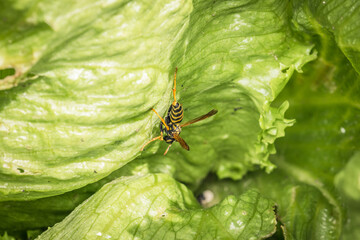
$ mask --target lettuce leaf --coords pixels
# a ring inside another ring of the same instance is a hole
[[[288,117],[296,119],[297,123],[286,131],[286,137],[277,142],[278,153],[271,158],[279,168],[269,175],[259,172],[247,175],[240,183],[228,180],[220,182],[217,178],[209,179],[198,191],[198,195],[207,190],[212,191],[215,196],[208,206],[218,203],[228,194],[236,194],[250,187],[256,187],[261,194],[274,200],[277,204],[277,213],[280,226],[279,231],[283,231],[284,239],[359,239],[360,233],[357,227],[360,223],[359,214],[359,187],[356,180],[359,175],[358,151],[360,144],[359,103],[360,77],[357,70],[359,65],[353,58],[349,57],[345,47],[338,42],[341,38],[347,37],[332,29],[322,28],[321,16],[330,18],[334,13],[338,14],[339,21],[345,21],[344,28],[355,19],[359,19],[358,14],[360,9],[358,3],[354,1],[346,1],[345,5],[352,5],[347,11],[341,8],[343,2],[337,1],[293,1],[299,4],[294,7],[295,14],[294,29],[306,41],[312,41],[320,52],[318,60],[305,66],[302,74],[295,74],[281,93],[274,104],[279,106],[286,99],[290,104]],[[360,46],[355,41],[353,45],[353,50]],[[360,31],[353,31],[353,35],[360,36]],[[321,10],[325,12],[322,16]]]
[[[180,99],[185,108],[185,120],[189,120],[207,112],[212,108],[218,109],[219,113],[212,119],[184,128],[182,136],[189,144],[192,150],[188,153],[175,144],[165,158],[161,155],[166,150],[164,144],[155,156],[151,156],[149,162],[166,162],[170,168],[175,169],[176,178],[189,184],[196,184],[207,175],[209,171],[215,171],[221,178],[230,177],[234,179],[240,179],[247,171],[255,169],[259,166],[265,168],[269,173],[275,166],[267,160],[270,153],[276,152],[273,145],[276,138],[284,136],[284,127],[292,125],[293,121],[284,119],[284,113],[288,106],[286,102],[279,108],[271,108],[270,104],[281,90],[295,69],[300,70],[302,65],[315,58],[315,53],[311,54],[312,45],[299,43],[292,35],[289,25],[286,21],[288,17],[286,10],[288,6],[283,2],[275,6],[273,2],[252,3],[247,5],[243,2],[218,2],[196,1],[190,19],[189,27],[173,53],[174,61],[179,68],[177,80]],[[267,9],[258,12],[252,9]],[[169,164],[169,159],[177,160]],[[272,44],[267,44],[270,37]],[[251,26],[257,26],[256,31]],[[279,25],[278,16],[281,21]]]
[[[52,226],[58,222],[62,221],[76,207],[100,189],[103,185],[120,177],[129,176],[138,176],[145,175],[151,172],[157,172],[161,169],[163,173],[170,175],[170,172],[165,170],[162,165],[152,166],[150,169],[147,162],[142,163],[138,161],[133,161],[104,178],[96,182],[75,190],[60,195],[33,200],[21,201],[6,201],[0,202],[0,223],[0,230],[8,230],[20,232],[29,229],[41,229],[45,227]]]
[[[19,1],[8,1],[5,6],[15,11],[20,7],[24,12],[21,19],[13,19],[16,27],[6,25],[5,37],[1,42],[6,48],[1,47],[2,66],[16,68],[15,78],[19,72],[17,69],[25,64],[24,73],[15,79],[25,78],[26,82],[19,86],[0,92],[0,200],[31,199],[61,194],[99,180],[135,158],[153,125],[155,119],[153,115],[148,114],[151,107],[161,106],[164,110],[169,98],[168,94],[171,85],[168,80],[168,70],[171,65],[170,54],[188,21],[188,16],[192,9],[191,1],[162,1],[152,5],[149,11],[149,1],[77,1],[75,5],[71,0],[55,4],[51,1],[41,1],[28,6]],[[36,28],[46,24],[51,32],[50,36],[41,38],[43,31],[37,32]],[[23,39],[15,42],[15,37],[22,34]],[[37,43],[27,51],[22,50],[33,43]],[[28,27],[35,33],[26,35]],[[0,84],[8,84],[5,78]],[[14,30],[20,27],[21,33]]]
[[[213,118],[188,128],[183,135],[192,147],[192,152],[183,152],[176,143],[168,157],[177,161],[175,177],[181,181],[190,183],[199,182],[211,171],[216,171],[219,176],[240,179],[246,172],[260,166],[269,172],[275,167],[268,159],[269,154],[274,153],[274,140],[284,135],[284,128],[292,125],[292,121],[284,119],[284,113],[288,106],[286,102],[278,108],[270,107],[271,103],[283,88],[293,72],[316,56],[311,53],[312,45],[300,43],[292,34],[289,24],[288,4],[284,1],[276,2],[249,2],[167,1],[158,2],[149,9],[149,3],[145,1],[117,1],[105,2],[92,0],[72,4],[43,1],[29,6],[17,1],[9,2],[5,5],[13,11],[22,10],[24,18],[18,20],[11,18],[19,32],[8,26],[3,43],[12,43],[1,52],[3,67],[15,69],[14,82],[10,89],[0,93],[0,120],[1,150],[0,201],[27,200],[56,195],[76,189],[103,178],[135,158],[155,126],[158,132],[158,119],[149,109],[153,107],[162,114],[168,109],[173,70],[178,65],[178,98],[185,106],[185,119],[191,119],[215,107],[220,113]],[[21,33],[23,38],[19,42],[13,40]],[[34,46],[26,51],[21,50],[35,42]],[[0,84],[8,88],[6,77]]]
[[[120,177],[131,176],[143,176],[152,173],[163,173],[174,177],[175,170],[175,166],[170,164],[174,162],[171,159],[165,158],[169,161],[151,163],[154,159],[148,158],[139,158],[133,161],[132,161],[103,179],[76,190],[55,196],[32,200],[22,201],[6,201],[0,202],[0,225],[0,230],[9,230],[20,232],[29,229],[41,229],[45,227],[52,226],[58,222],[62,221],[67,215],[71,213],[73,209],[99,190],[104,185]]]
[[[289,115],[297,119],[297,124],[286,132],[286,141],[278,141],[279,154],[276,162],[279,168],[286,172],[286,176],[291,176],[296,180],[316,188],[322,195],[330,206],[324,219],[334,223],[334,228],[329,230],[334,239],[354,239],[345,236],[356,230],[355,225],[359,223],[356,219],[345,221],[354,217],[359,213],[359,209],[353,207],[354,203],[346,202],[342,193],[352,186],[347,184],[354,180],[351,176],[341,177],[341,173],[347,169],[347,165],[356,159],[354,155],[359,146],[359,110],[357,106],[359,102],[358,93],[360,85],[360,77],[343,56],[343,55],[339,55],[334,59],[336,63],[329,65],[321,59],[304,70],[304,75],[298,75],[283,93],[283,97],[293,103],[293,109],[289,110]],[[304,233],[297,229],[297,235]],[[314,198],[313,202],[319,201]],[[349,216],[348,211],[352,212]]]
[[[359,34],[360,24],[359,20],[360,16],[360,5],[359,1],[353,0],[346,0],[342,1],[338,0],[333,1],[313,0],[293,0],[295,24],[303,31],[302,34],[307,33],[311,33],[320,36],[319,40],[321,44],[319,48],[325,58],[329,60],[332,56],[336,56],[332,47],[339,48],[349,61],[354,69],[360,74],[360,43]]]
[[[358,175],[359,171],[359,93],[360,6],[357,0],[311,1],[253,1],[249,0],[233,1],[161,1],[150,4],[145,1],[86,1],[70,2],[3,0],[0,5],[0,90],[0,136],[0,202],[0,233],[50,226],[66,218],[40,238],[60,237],[66,234],[94,237],[111,236],[108,231],[97,231],[108,220],[101,216],[93,226],[73,223],[84,217],[95,218],[94,201],[105,211],[115,209],[143,214],[139,219],[119,218],[119,225],[133,226],[122,233],[130,238],[158,229],[160,235],[164,229],[158,225],[160,220],[143,212],[159,205],[166,206],[172,230],[156,238],[179,238],[195,232],[194,236],[212,239],[217,235],[224,238],[239,236],[239,232],[225,221],[221,209],[249,197],[248,209],[257,209],[256,198],[263,199],[268,213],[266,230],[259,228],[260,220],[245,219],[252,227],[243,232],[243,237],[266,238],[275,232],[274,213],[269,211],[276,201],[277,230],[271,239],[358,239],[360,220]],[[184,105],[184,122],[216,108],[220,112],[213,117],[183,129],[182,136],[190,145],[191,151],[186,153],[176,142],[166,157],[162,155],[167,145],[162,142],[152,143],[140,154],[140,147],[149,139],[159,134],[159,120],[149,109],[153,107],[163,116],[172,100],[171,90],[174,67],[178,67],[177,99]],[[143,186],[149,186],[144,197],[156,206],[133,199],[135,206],[124,207],[118,188],[140,193]],[[196,202],[189,189],[201,193],[209,189],[216,196],[209,202],[203,202],[204,193],[199,199],[208,209],[203,209]],[[275,153],[274,140],[285,135],[284,129],[295,122],[284,117],[288,108],[287,117],[298,121],[277,144],[278,153],[269,159],[269,155]],[[165,181],[167,196],[156,201],[159,188],[153,178]],[[65,218],[78,204],[91,195],[90,199]],[[117,226],[117,218],[112,215],[109,227]],[[210,216],[210,212],[223,222],[216,224]],[[212,171],[217,177],[204,178]],[[254,191],[246,192],[250,188],[257,188],[261,195]],[[27,233],[36,236],[42,229]],[[104,184],[122,176],[96,192]],[[206,216],[201,221],[190,216]],[[269,175],[261,171],[251,172],[262,167]],[[318,59],[310,64],[304,65],[319,55]],[[177,182],[187,183],[189,190]],[[111,234],[124,237],[114,230]],[[186,234],[176,234],[180,228]],[[234,217],[242,219],[241,214]]]
[[[194,1],[194,10],[190,16],[190,23],[172,56],[179,67],[178,79],[181,85],[179,89],[181,100],[185,108],[184,119],[192,119],[208,111],[212,108],[217,108],[219,112],[212,121],[200,123],[183,130],[182,136],[189,144],[193,151],[184,153],[176,144],[168,155],[176,160],[177,164],[176,178],[184,182],[193,183],[206,176],[210,170],[216,172],[220,178],[230,177],[234,179],[241,179],[246,172],[260,166],[269,172],[275,167],[268,159],[268,155],[275,152],[273,144],[276,138],[284,136],[284,128],[292,125],[293,121],[284,119],[284,113],[288,106],[286,102],[279,108],[270,107],[271,103],[282,89],[292,74],[296,70],[300,71],[302,65],[316,57],[315,53],[311,54],[312,45],[298,42],[292,34],[287,20],[289,16],[287,11],[288,7],[286,1],[264,1],[260,2],[252,1]]]
[[[300,7],[295,10],[302,17],[300,23],[295,29],[300,30],[306,30],[307,37],[315,43],[320,55],[319,60],[307,66],[302,75],[297,75],[293,82],[281,95],[279,100],[280,104],[283,99],[289,100],[290,105],[294,107],[289,109],[289,116],[295,118],[298,124],[286,132],[286,141],[280,140],[278,146],[280,154],[277,162],[279,167],[297,180],[312,186],[319,190],[331,206],[325,219],[334,223],[333,238],[351,239],[360,238],[356,225],[360,224],[358,216],[360,212],[358,206],[359,200],[348,194],[348,189],[352,187],[356,196],[356,185],[348,184],[354,181],[351,174],[341,177],[343,171],[348,171],[350,164],[355,170],[356,153],[360,147],[359,122],[359,99],[360,81],[359,70],[360,64],[358,60],[360,45],[359,39],[360,35],[359,21],[360,17],[360,6],[358,1],[302,1],[297,1]]]
[[[281,233],[285,239],[339,239],[338,231],[341,226],[341,224],[335,216],[334,210],[333,206],[329,202],[316,187],[311,186],[295,181],[293,177],[287,171],[276,170],[270,175],[259,172],[256,172],[248,175],[240,182],[225,180],[220,181],[214,177],[207,179],[207,182],[198,190],[198,194],[206,193],[210,192],[214,195],[214,199],[207,199],[203,200],[208,207],[218,204],[224,197],[230,194],[236,195],[247,189],[255,187],[265,196],[276,201],[276,208],[277,218],[280,224],[277,230],[280,234],[277,239],[281,239]]]
[[[64,220],[39,236],[38,239],[76,239],[95,239],[100,237],[110,239],[127,239],[131,238],[148,239],[175,239],[182,238],[193,239],[198,238],[203,239],[228,238],[261,239],[272,234],[275,229],[276,221],[272,202],[262,197],[255,191],[249,191],[238,197],[230,196],[217,206],[205,210],[201,208],[191,192],[184,186],[165,174],[157,174],[140,177],[132,177],[120,178],[107,184],[91,197],[78,207]]]

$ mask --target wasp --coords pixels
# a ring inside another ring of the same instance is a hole
[[[189,151],[191,149],[182,137],[181,139],[180,135],[182,128],[197,122],[205,119],[214,115],[218,112],[216,109],[212,109],[211,111],[206,114],[191,120],[183,124],[180,124],[183,119],[183,108],[181,104],[176,100],[176,81],[177,67],[174,74],[174,78],[173,97],[174,99],[168,110],[165,120],[158,114],[154,108],[151,110],[161,119],[160,126],[160,136],[153,138],[142,146],[141,151],[143,151],[145,147],[150,143],[157,140],[164,141],[169,144],[164,154],[166,155],[173,143],[175,141],[179,142],[181,146],[185,149]]]

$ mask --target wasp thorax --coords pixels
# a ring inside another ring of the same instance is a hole
[[[178,134],[178,136],[181,132],[181,128],[179,124],[172,124],[172,126],[171,130],[170,130],[168,135]]]

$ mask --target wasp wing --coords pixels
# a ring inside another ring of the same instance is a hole
[[[218,112],[216,109],[212,109],[211,111],[206,114],[196,118],[185,123],[180,126],[183,127],[184,127],[197,122],[205,119],[214,115]]]
[[[185,140],[181,138],[178,134],[173,134],[174,139],[178,142],[179,142],[181,146],[185,149],[189,151],[189,149],[190,149],[188,145],[185,141]]]

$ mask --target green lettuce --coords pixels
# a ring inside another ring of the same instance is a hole
[[[0,6],[0,148],[0,236],[7,232],[17,238],[35,237],[48,227],[54,226],[39,236],[40,239],[93,238],[109,236],[120,239],[134,238],[169,239],[181,238],[198,239],[333,239],[359,239],[360,211],[359,161],[360,71],[360,4],[357,0],[333,1],[305,0],[228,1],[184,0],[150,2],[146,1],[62,1],[58,3],[47,0],[39,1],[3,0]],[[181,135],[191,147],[188,153],[175,142],[167,155],[162,156],[168,144],[158,141],[147,146],[144,152],[140,152],[141,146],[159,134],[159,119],[150,109],[155,108],[163,117],[172,101],[173,74],[177,66],[177,100],[184,106],[184,122],[216,108],[218,115],[184,128]],[[230,219],[224,215],[224,208],[233,212]],[[241,230],[236,226],[236,220],[247,226]],[[154,214],[160,210],[165,213],[165,217]],[[254,212],[253,218],[243,212]]]
[[[141,146],[147,139],[156,119],[148,111],[152,107],[165,109],[169,98],[168,94],[171,84],[168,80],[168,71],[172,65],[170,61],[170,54],[188,21],[192,6],[190,1],[169,2],[164,1],[158,2],[148,11],[149,2],[115,1],[77,1],[75,5],[72,1],[55,4],[51,1],[41,1],[23,10],[23,20],[14,19],[15,23],[24,33],[23,39],[8,46],[8,42],[20,34],[8,25],[1,46],[2,65],[16,69],[16,74],[26,72],[14,80],[25,83],[0,93],[0,117],[1,153],[0,200],[25,199],[32,199],[56,195],[76,189],[101,179],[135,158],[139,153]],[[48,28],[31,28],[38,36],[47,33],[45,37],[40,40],[36,37],[36,44],[30,49],[22,50],[35,41],[34,34],[26,35],[29,22],[37,26],[46,24]],[[22,7],[21,1],[10,1],[4,5],[16,9]],[[23,70],[18,69],[30,56]],[[175,4],[171,8],[167,7],[169,3]]]
[[[2,53],[4,66],[16,69],[13,87],[1,93],[1,129],[2,167],[0,200],[27,200],[57,195],[81,187],[105,177],[137,156],[141,147],[152,135],[153,128],[158,125],[158,119],[149,109],[154,106],[162,115],[168,107],[173,69],[179,67],[178,82],[178,96],[185,108],[185,118],[190,119],[217,107],[219,114],[212,119],[188,128],[182,135],[192,147],[192,152],[180,151],[176,143],[168,156],[177,161],[175,177],[184,182],[193,183],[202,179],[211,171],[216,171],[221,178],[230,177],[237,180],[258,165],[269,172],[275,167],[268,159],[269,154],[275,152],[273,140],[284,135],[284,128],[291,125],[292,121],[284,119],[284,113],[288,106],[286,102],[277,109],[269,106],[285,85],[293,71],[315,57],[311,52],[312,45],[299,42],[292,35],[288,20],[287,3],[283,1],[276,4],[272,1],[247,5],[242,2],[217,2],[210,4],[205,1],[194,2],[186,1],[171,2],[172,8],[166,0],[159,2],[149,10],[146,1],[124,1],[104,3],[100,1],[72,4],[70,10],[49,2],[36,3],[24,13],[25,19],[16,23],[21,26],[31,21],[35,26],[46,23],[49,28],[31,29],[47,36],[41,39],[43,46],[34,45],[31,52],[20,50],[26,46],[22,41],[35,42],[32,34],[6,48]],[[7,43],[19,34],[10,28],[3,42]],[[30,55],[34,59],[28,60],[26,70],[16,70],[24,64],[13,60],[19,58],[25,61]],[[254,12],[260,6],[267,11]],[[244,8],[244,14],[239,15],[238,8]],[[16,1],[8,5],[18,8]],[[77,24],[68,24],[70,20]]]
[[[257,193],[253,191],[249,191],[238,197],[230,196],[217,206],[203,210],[194,197],[191,191],[168,175],[164,174],[149,175],[120,178],[109,183],[78,207],[66,218],[61,222],[42,234],[38,239],[73,239],[77,238],[92,239],[100,238],[127,239],[135,238],[144,239],[177,239],[181,238],[194,239],[231,239],[239,236],[245,239],[260,239],[272,234],[275,229],[276,221],[273,209],[273,202],[263,198]]]
[[[228,194],[237,194],[250,187],[256,187],[261,194],[275,200],[278,206],[277,211],[278,219],[281,226],[277,231],[282,231],[285,239],[359,239],[360,233],[357,227],[360,223],[359,194],[360,187],[355,179],[359,178],[359,115],[359,102],[360,78],[358,72],[359,63],[347,55],[349,49],[359,49],[359,44],[353,41],[346,46],[341,39],[352,39],[347,37],[345,29],[354,27],[355,21],[360,19],[360,8],[358,3],[354,1],[347,1],[340,3],[352,7],[341,9],[339,1],[333,1],[328,4],[322,1],[294,1],[294,30],[300,31],[305,42],[311,40],[319,51],[319,59],[304,67],[302,74],[295,74],[278,98],[274,104],[279,105],[286,99],[290,104],[288,117],[296,119],[297,123],[287,130],[285,138],[279,140],[277,144],[278,153],[272,157],[273,162],[277,165],[278,169],[269,175],[259,172],[248,175],[239,182],[229,180],[219,181],[216,177],[209,178],[203,186],[198,190],[198,194],[205,191],[212,191],[217,197],[207,204],[211,206],[217,203]],[[321,27],[325,16],[333,22],[334,28]],[[330,17],[336,14],[336,10],[342,10],[336,21]],[[351,32],[351,37],[356,33]]]

